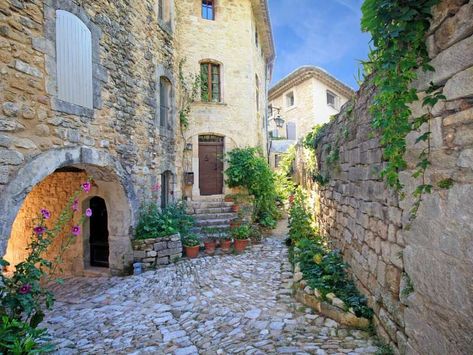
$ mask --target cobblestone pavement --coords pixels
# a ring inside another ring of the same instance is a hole
[[[66,280],[65,284],[56,287],[57,301],[52,312],[48,314],[45,322],[61,354],[200,354],[369,354],[377,351],[367,333],[356,330],[350,330],[329,319],[319,316],[295,302],[291,296],[292,273],[283,241],[283,235],[275,235],[241,255],[230,255],[210,257],[183,261],[165,268],[126,278],[75,278]]]

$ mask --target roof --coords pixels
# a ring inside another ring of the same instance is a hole
[[[314,78],[322,82],[334,90],[348,98],[352,96],[355,92],[355,90],[333,76],[325,70],[316,66],[302,66],[297,69],[282,79],[269,90],[269,100],[272,100],[282,94],[289,89],[309,79]]]
[[[264,28],[258,28],[259,34],[264,38],[264,42],[266,45],[264,49],[267,51],[268,57],[268,62],[271,63],[274,61],[275,55],[275,49],[272,28],[269,11],[268,0],[252,0],[253,8],[256,17],[259,22],[264,24]]]
[[[296,144],[298,142],[295,140],[271,140],[271,146],[270,151],[273,153],[286,153],[291,146]]]

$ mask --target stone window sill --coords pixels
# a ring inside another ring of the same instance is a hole
[[[93,118],[94,116],[94,109],[89,108],[78,105],[68,102],[55,98],[53,100],[53,110],[65,113],[79,116],[84,117]]]

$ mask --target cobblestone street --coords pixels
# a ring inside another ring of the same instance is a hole
[[[367,354],[376,352],[376,348],[366,332],[346,329],[332,320],[317,315],[294,301],[291,295],[292,274],[290,265],[287,261],[287,249],[283,243],[284,231],[280,232],[241,255],[216,256],[182,261],[169,267],[126,278],[80,278],[68,279],[64,285],[55,287],[57,302],[45,321],[61,354],[93,353],[102,354],[233,354]]]

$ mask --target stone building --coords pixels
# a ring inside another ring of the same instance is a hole
[[[235,146],[264,144],[265,96],[267,79],[270,73],[273,50],[266,1],[233,1],[145,0],[140,1],[70,0],[5,0],[0,3],[0,74],[1,78],[0,105],[0,250],[12,264],[22,260],[35,217],[41,208],[49,208],[54,216],[65,206],[67,197],[90,175],[94,181],[91,193],[80,197],[81,212],[90,207],[96,215],[83,226],[83,232],[65,256],[63,267],[66,273],[78,275],[97,271],[91,266],[105,266],[114,274],[127,272],[133,257],[131,242],[140,204],[152,197],[163,206],[182,196],[183,153],[185,146],[178,117],[178,64],[183,57],[193,69],[199,69],[202,63],[219,63],[221,72],[220,101],[195,105],[190,130],[184,133],[187,141],[194,143],[194,151],[198,153],[198,135],[224,137],[225,151]],[[260,110],[256,109],[256,76],[260,83],[259,94]],[[206,35],[217,40],[204,46]],[[49,256],[56,254],[60,245],[54,245]],[[214,20],[202,19],[211,11]],[[249,132],[243,136],[236,133],[242,129]],[[152,191],[159,184],[160,192]],[[197,31],[189,26],[201,26]],[[214,124],[205,123],[208,117]]]
[[[319,67],[309,66],[302,66],[275,84],[269,91],[269,131],[272,138],[270,152],[270,163],[274,168],[284,153],[280,148],[294,143],[309,133],[315,125],[322,124],[328,122],[332,116],[338,114],[341,108],[355,93],[352,89]],[[274,119],[279,115],[285,120],[284,127],[277,127]]]
[[[267,3],[261,0],[244,0],[236,1],[224,0],[214,1],[182,0],[177,3],[177,36],[180,56],[184,63],[184,72],[200,74],[202,79],[202,91],[201,96],[192,108],[189,128],[183,132],[187,148],[183,164],[184,172],[193,174],[195,184],[185,186],[184,195],[193,199],[203,196],[224,194],[230,192],[224,183],[223,171],[226,165],[220,161],[224,154],[235,147],[258,146],[265,148],[267,144],[266,125],[267,90],[271,75],[274,50]],[[202,8],[202,3],[208,4]]]

